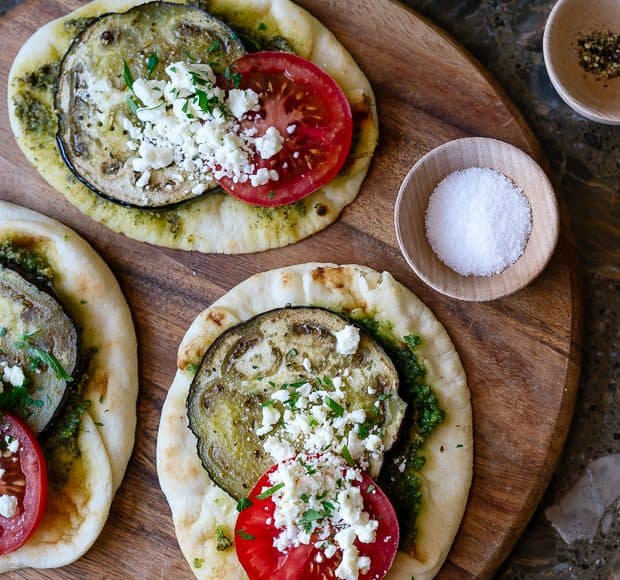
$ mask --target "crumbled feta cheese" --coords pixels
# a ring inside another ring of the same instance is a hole
[[[336,573],[338,578],[356,580],[359,574],[370,567],[371,562],[368,557],[360,557],[355,542],[369,543],[375,541],[378,522],[365,511],[360,488],[353,483],[362,479],[360,470],[348,467],[344,459],[329,452],[320,456],[309,456],[304,454],[279,464],[269,477],[270,485],[283,484],[272,496],[274,504],[273,523],[279,534],[274,538],[273,545],[278,551],[285,552],[290,548],[313,542],[321,559],[330,558],[340,549],[341,561]],[[304,520],[304,515],[310,510],[323,513],[322,517]],[[326,542],[332,535],[333,541]],[[327,510],[326,503],[332,507]]]
[[[292,124],[288,126],[287,125],[286,132],[287,130],[287,134],[291,135],[295,132],[296,128],[296,124]]]
[[[305,357],[302,362],[302,365],[304,369],[307,373],[311,373],[312,371],[312,366],[310,360],[306,357]]]
[[[140,176],[136,182],[136,186],[141,189],[148,185],[150,180],[151,175],[151,171],[144,171],[141,176]]]
[[[180,184],[188,180],[199,184],[192,188],[192,193],[199,194],[205,191],[214,179],[229,178],[234,183],[250,183],[255,188],[280,179],[277,170],[256,167],[252,160],[257,155],[264,159],[272,157],[282,149],[284,138],[275,127],[268,127],[264,135],[255,138],[256,128],[242,128],[241,123],[247,113],[259,110],[259,95],[253,90],[231,89],[228,93],[215,85],[215,76],[209,64],[187,63],[179,61],[165,68],[169,81],[139,78],[133,84],[134,98],[141,102],[135,114],[142,124],[135,125],[127,119],[123,119],[123,128],[128,136],[127,149],[135,155],[131,159],[131,166],[139,175],[135,184],[144,189],[148,182],[147,172],[175,165],[183,172],[171,177]]]
[[[14,387],[20,387],[24,384],[25,376],[21,367],[17,365],[13,366],[5,366],[3,369],[3,379]]]
[[[348,325],[333,335],[336,337],[336,349],[338,353],[345,355],[353,355],[357,350],[360,340],[360,336],[359,329],[353,325]]]
[[[0,515],[5,518],[12,518],[17,514],[18,510],[18,502],[17,497],[10,495],[0,495]]]
[[[236,89],[232,89],[228,92],[227,103],[230,112],[240,121],[247,112],[257,110],[259,103],[259,95],[251,89],[244,90]]]
[[[250,182],[253,187],[257,187],[268,183],[270,178],[269,174],[269,170],[266,168],[261,168],[257,170],[255,175],[250,175]]]
[[[15,438],[9,435],[10,436],[5,436],[5,442],[7,446],[7,449],[10,453],[15,454],[19,449],[19,441]]]
[[[260,437],[272,431],[273,427],[280,419],[281,415],[279,410],[271,406],[264,406],[262,409],[262,426],[256,430],[256,434]]]
[[[276,127],[269,127],[263,136],[254,139],[254,144],[258,152],[263,159],[268,159],[274,156],[282,149],[284,138],[279,132]]]

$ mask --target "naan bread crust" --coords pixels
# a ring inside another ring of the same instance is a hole
[[[62,304],[79,328],[81,349],[97,348],[92,358],[89,379],[84,385],[83,398],[92,401],[84,416],[78,442],[83,456],[73,464],[68,483],[59,495],[50,489],[48,509],[38,530],[26,544],[13,553],[0,557],[0,572],[21,567],[54,567],[68,564],[83,555],[97,538],[106,521],[113,496],[121,482],[133,448],[136,420],[136,404],[138,384],[137,349],[135,333],[129,309],[115,278],[101,258],[76,232],[40,213],[0,200],[0,242],[8,239],[34,243],[37,252],[44,254],[56,275],[54,287]]]
[[[312,263],[292,266],[257,274],[232,289],[199,315],[189,328],[179,347],[176,374],[163,408],[158,437],[157,462],[160,483],[170,505],[181,550],[198,578],[246,578],[233,549],[222,552],[216,549],[215,526],[222,523],[232,536],[236,518],[235,501],[211,481],[196,452],[196,439],[187,426],[186,399],[192,377],[187,366],[199,364],[207,348],[225,330],[260,313],[279,307],[309,305],[322,307],[336,311],[359,309],[380,321],[391,323],[394,336],[419,335],[424,339],[418,350],[427,370],[426,381],[432,386],[441,406],[446,412],[446,422],[437,426],[423,448],[427,460],[422,472],[426,483],[421,513],[418,518],[418,536],[414,554],[399,552],[388,578],[426,580],[435,576],[445,559],[458,529],[466,504],[472,476],[473,454],[472,413],[465,373],[453,344],[444,328],[431,311],[409,290],[400,284],[388,273],[380,273],[359,265],[340,266]]]
[[[44,138],[32,139],[16,115],[16,102],[21,78],[49,63],[58,62],[69,46],[73,36],[64,24],[71,20],[95,16],[110,12],[124,12],[144,0],[95,0],[83,7],[42,27],[24,45],[16,57],[9,74],[9,119],[18,144],[28,159],[48,182],[83,212],[112,230],[137,240],[172,248],[220,253],[248,253],[282,246],[298,241],[323,229],[335,221],[342,210],[356,197],[368,169],[378,139],[378,122],[375,99],[370,84],[351,56],[329,31],[315,18],[288,0],[232,0],[207,2],[209,10],[216,14],[225,14],[231,24],[243,25],[247,21],[268,23],[270,31],[289,40],[299,54],[313,61],[331,74],[343,89],[353,105],[366,103],[371,115],[360,123],[360,132],[345,169],[330,183],[298,203],[278,208],[261,208],[249,205],[223,193],[213,193],[172,209],[156,211],[125,207],[100,198],[79,182],[69,171],[60,157],[54,138],[57,123]],[[50,93],[44,99],[51,105],[52,97]],[[185,0],[169,0],[180,4]]]

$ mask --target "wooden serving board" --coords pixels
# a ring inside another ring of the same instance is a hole
[[[535,509],[562,448],[573,410],[579,366],[580,297],[575,274],[575,259],[567,224],[563,219],[561,242],[549,266],[533,284],[515,295],[490,303],[467,303],[443,297],[424,285],[410,270],[398,250],[393,223],[393,208],[399,186],[411,165],[428,150],[448,140],[465,136],[490,136],[510,142],[542,161],[542,153],[527,125],[502,92],[474,60],[443,33],[403,6],[388,0],[301,0],[301,4],[320,19],[353,54],[376,91],[380,120],[380,144],[359,197],[330,228],[308,239],[283,249],[242,256],[205,255],[156,248],[113,233],[83,215],[43,181],[20,152],[9,129],[6,107],[7,72],[19,47],[38,26],[83,4],[78,0],[27,1],[0,20],[1,71],[0,120],[0,173],[8,173],[9,181],[0,182],[0,197],[32,208],[58,219],[78,231],[101,253],[119,279],[133,313],[139,340],[141,383],[135,451],[104,532],[89,553],[73,565],[57,571],[15,573],[16,577],[40,578],[193,577],[177,545],[169,510],[156,478],[155,449],[160,410],[175,371],[177,344],[196,315],[234,285],[258,271],[305,261],[359,263],[390,272],[425,301],[446,326],[461,355],[472,392],[475,435],[475,473],[469,503],[456,541],[441,574],[442,578],[490,577],[507,555]]]

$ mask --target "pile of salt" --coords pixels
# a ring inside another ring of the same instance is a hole
[[[527,199],[523,193],[510,179],[498,172],[487,168],[475,167],[451,173],[439,183],[430,196],[425,218],[426,234],[432,248],[442,262],[461,275],[487,276],[501,272],[516,261],[523,253],[532,227],[531,210]]]

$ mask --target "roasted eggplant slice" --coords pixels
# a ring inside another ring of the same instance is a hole
[[[15,271],[0,264],[0,372],[5,373],[5,368],[19,367],[24,376],[27,395],[19,394],[17,389],[23,385],[5,381],[1,383],[3,388],[1,396],[11,399],[35,434],[43,431],[54,417],[64,398],[77,363],[78,353],[78,339],[75,327],[58,302],[48,293],[28,281]]]
[[[198,452],[204,466],[216,484],[238,499],[246,495],[258,479],[274,462],[265,449],[264,424],[265,406],[274,409],[281,418],[268,435],[283,438],[298,451],[302,451],[303,439],[291,437],[285,425],[287,408],[305,416],[319,427],[318,413],[311,418],[311,405],[299,407],[300,391],[308,383],[315,394],[341,388],[345,398],[338,404],[325,395],[320,395],[318,406],[327,401],[323,414],[336,413],[344,422],[343,411],[364,410],[365,419],[364,430],[381,434],[383,448],[388,449],[395,440],[404,414],[405,404],[398,396],[398,375],[389,357],[371,337],[363,332],[353,355],[339,353],[335,334],[347,326],[347,322],[334,313],[318,308],[285,308],[264,313],[223,333],[207,351],[190,388],[187,403],[190,428],[198,438]],[[381,459],[370,462],[370,473],[376,476],[381,464]],[[291,397],[272,398],[275,391],[284,392],[287,387],[291,389]],[[314,396],[311,392],[303,401],[311,401]],[[341,377],[346,377],[340,387]]]
[[[128,77],[166,80],[165,67],[177,61],[207,62],[219,73],[246,51],[235,33],[225,24],[197,7],[163,2],[151,2],[136,7],[124,13],[112,13],[101,16],[83,30],[73,42],[63,59],[58,79],[55,101],[58,117],[57,141],[63,158],[76,177],[96,193],[117,202],[137,207],[160,208],[178,203],[203,194],[191,191],[195,185],[183,169],[174,164],[151,172],[147,189],[137,183],[139,174],[133,171],[131,160],[136,155],[126,146],[129,139],[123,127],[123,119],[136,120],[131,107],[132,97],[127,85]]]

